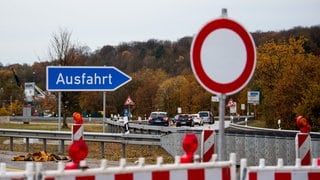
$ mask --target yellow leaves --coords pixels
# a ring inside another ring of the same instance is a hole
[[[177,59],[176,58],[176,62],[180,62],[184,61],[185,58],[183,57],[185,56],[179,55]]]
[[[303,48],[303,44],[305,43],[306,39],[302,37],[298,39],[292,38],[290,38],[288,42],[282,41],[281,41],[277,43],[273,40],[266,43],[258,47],[258,57],[259,63],[269,62],[273,62],[278,63],[279,60],[284,61],[289,61],[292,56],[304,54],[305,52]]]
[[[18,155],[14,157],[11,158],[12,161],[31,161],[42,162],[51,161],[66,160],[70,160],[67,156],[63,156],[55,154],[48,153],[44,151],[41,151],[33,153],[28,153],[25,155]]]
[[[10,115],[10,113],[9,109],[8,109],[4,106],[3,105],[0,109],[0,116],[6,116]]]
[[[299,38],[290,38],[286,41],[275,41],[273,40],[263,44],[257,48],[257,64],[254,76],[254,82],[252,82],[252,86],[260,88],[263,92],[264,102],[263,100],[264,112],[263,111],[266,121],[279,118],[289,121],[294,114],[299,112],[293,112],[298,109],[311,109],[309,108],[299,108],[296,106],[318,106],[315,104],[305,103],[311,99],[317,99],[318,97],[314,96],[316,90],[320,88],[319,84],[320,78],[320,60],[311,54],[307,54],[304,49],[304,45],[308,39],[301,37]],[[305,112],[302,114],[309,114],[312,112]],[[308,93],[308,91],[313,91],[313,93]]]
[[[296,39],[290,38],[288,42],[282,41],[277,43],[273,40],[266,43],[258,47],[257,64],[256,73],[258,77],[264,79],[269,83],[270,80],[276,81],[278,79],[282,79],[283,75],[287,68],[291,68],[295,65],[298,60],[304,59],[304,52],[303,45],[306,39],[302,38]]]
[[[157,102],[163,106],[161,107],[166,107],[166,111],[170,114],[177,114],[177,107],[182,107],[182,112],[187,113],[197,112],[203,109],[200,108],[206,107],[210,107],[210,101],[211,95],[200,86],[196,81],[196,80],[192,74],[186,75],[186,74],[170,78],[161,83],[160,87],[157,92]]]

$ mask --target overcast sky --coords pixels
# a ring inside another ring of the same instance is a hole
[[[4,65],[19,63],[21,64],[26,63],[30,65],[36,62],[49,60],[48,55],[48,51],[53,34],[59,32],[59,29],[66,29],[72,33],[71,37],[73,42],[78,44],[88,46],[92,52],[106,45],[117,45],[122,42],[145,41],[151,39],[175,41],[183,37],[195,35],[205,23],[220,16],[222,8],[227,8],[229,17],[239,22],[250,32],[261,31],[276,31],[289,29],[298,26],[309,26],[320,25],[320,0],[207,0],[0,0],[0,62]]]

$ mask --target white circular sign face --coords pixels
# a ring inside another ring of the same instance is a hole
[[[209,77],[219,83],[229,83],[238,77],[242,73],[245,66],[246,58],[246,52],[244,44],[240,37],[234,32],[228,29],[219,29],[209,34],[205,40],[203,44],[201,54],[201,58],[204,70]],[[213,61],[213,59],[220,59],[220,61]],[[226,72],[227,70],[228,74],[226,77]],[[230,53],[231,49],[233,53]],[[211,69],[214,68],[214,71]]]
[[[251,36],[243,27],[234,21],[225,18],[221,18],[210,22],[202,28],[193,41],[190,54],[191,54],[191,64],[195,75],[200,84],[209,91],[215,94],[232,94],[237,92],[243,88],[248,82],[253,74],[255,66],[255,46]]]

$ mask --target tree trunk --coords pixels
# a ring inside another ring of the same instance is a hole
[[[63,123],[62,128],[68,128],[67,119],[67,115],[66,117],[67,111],[67,109],[64,105],[63,107]]]

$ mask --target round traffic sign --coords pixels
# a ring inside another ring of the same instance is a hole
[[[245,28],[235,21],[228,18],[220,18],[211,21],[201,28],[198,34],[194,37],[191,48],[190,55],[192,68],[196,78],[203,87],[210,92],[216,94],[223,94],[228,95],[233,94],[239,91],[248,83],[252,76],[256,65],[256,53],[254,41],[250,34],[245,29]]]

